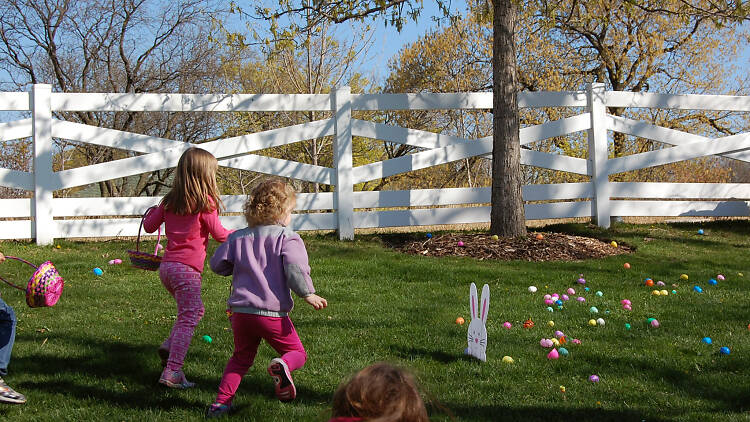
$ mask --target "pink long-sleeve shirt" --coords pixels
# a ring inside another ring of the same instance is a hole
[[[217,210],[187,215],[177,215],[164,209],[162,204],[148,212],[143,222],[144,230],[149,233],[155,232],[161,224],[165,222],[165,233],[168,240],[163,259],[168,262],[179,262],[190,266],[199,272],[203,272],[209,235],[219,242],[224,242],[232,231],[225,229],[219,220]]]

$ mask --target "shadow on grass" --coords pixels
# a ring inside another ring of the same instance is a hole
[[[407,361],[412,359],[415,357],[419,357],[446,364],[464,360],[472,360],[474,359],[464,355],[460,352],[452,354],[437,350],[429,350],[424,348],[414,347],[406,347],[402,345],[391,345],[390,350],[398,357]]]
[[[491,405],[476,407],[467,407],[463,404],[449,403],[443,403],[458,419],[476,421],[540,421],[547,422],[551,420],[564,421],[641,421],[645,419],[651,422],[660,422],[674,419],[663,419],[652,415],[648,416],[636,411],[614,411],[597,408],[585,408],[569,409],[562,407],[546,407],[532,406],[516,408],[499,405]],[[436,413],[440,413],[439,409]]]
[[[48,335],[50,343],[66,343],[70,345],[84,345],[84,353],[73,356],[57,356],[42,349],[37,353],[13,358],[13,369],[42,379],[42,381],[20,383],[16,387],[26,391],[35,389],[52,395],[59,394],[82,400],[95,399],[121,408],[161,410],[178,409],[193,409],[201,411],[207,407],[208,403],[187,397],[182,391],[170,389],[157,383],[162,370],[156,354],[156,344],[137,344],[63,335]],[[260,396],[275,401],[272,382],[263,369],[262,376],[256,368],[252,368],[239,388],[238,395]],[[196,383],[196,388],[189,390],[216,394],[224,363],[214,376],[209,377],[189,376],[190,380]],[[330,393],[311,390],[303,386],[298,386],[298,393],[301,397],[300,402],[311,404],[326,402],[330,399]],[[33,341],[31,337],[18,335],[16,342]],[[189,359],[207,359],[200,353],[194,352]]]

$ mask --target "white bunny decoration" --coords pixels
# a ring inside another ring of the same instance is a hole
[[[468,347],[465,353],[482,361],[486,361],[487,333],[486,324],[489,307],[489,287],[486,283],[482,288],[481,303],[478,300],[476,284],[471,283],[470,288],[470,299],[471,321],[468,327],[468,335],[467,333]]]

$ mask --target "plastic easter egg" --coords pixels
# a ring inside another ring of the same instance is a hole
[[[544,348],[548,348],[553,346],[552,340],[544,338],[540,340],[540,346]]]
[[[659,290],[653,290],[651,294],[657,296],[659,296],[661,294]]]
[[[593,306],[592,307],[591,306],[589,310],[590,312],[591,313],[597,313],[599,312],[597,308]]]
[[[538,290],[537,287],[532,285],[533,286],[529,286],[528,289],[529,292],[534,293]]]
[[[660,292],[661,296],[666,296],[670,293],[666,290],[661,290]]]
[[[503,327],[507,329],[511,329],[512,328],[512,324],[509,322],[507,321],[503,323]]]
[[[706,344],[712,344],[712,339],[709,337],[703,337],[701,341]]]
[[[657,286],[661,287],[666,285],[665,284],[663,281],[657,281],[656,283],[656,287]]]
[[[681,274],[680,277],[681,280],[688,280],[689,278],[687,274]]]
[[[596,320],[592,319],[591,318],[588,322],[589,325],[592,326],[596,326],[597,323]]]
[[[499,239],[498,235],[492,235],[491,238],[493,240],[497,240]]]
[[[697,293],[702,293],[703,291],[703,289],[699,286],[697,285],[693,287],[693,290]]]
[[[535,238],[538,240],[542,240],[544,237],[541,233],[537,233],[539,234],[536,234]]]
[[[569,351],[565,348],[564,347],[560,347],[558,350],[560,356],[564,356],[565,357],[569,355]]]
[[[557,338],[563,337],[564,335],[565,334],[561,331],[557,330],[556,332],[555,330],[554,336]]]
[[[562,385],[560,385],[559,388],[561,393],[565,393],[566,391],[566,387]]]
[[[548,321],[547,325],[550,327],[554,327],[555,324],[554,321],[550,321],[552,320]]]
[[[676,290],[672,290],[671,292],[673,295],[678,293],[677,292]]]
[[[630,269],[631,265],[630,264],[626,262],[626,263],[623,264],[623,267],[626,269]]]
[[[569,296],[567,294],[563,294],[561,297],[562,300],[567,301],[569,300]]]
[[[554,309],[552,307],[548,307],[546,308],[548,312],[554,312]]]
[[[567,339],[564,335],[559,338],[559,342],[562,346],[562,344],[566,344],[567,343]]]
[[[617,242],[615,241],[611,241],[610,245],[615,248],[619,247],[618,246]]]
[[[551,299],[545,299],[544,302],[546,305],[550,305],[554,304],[554,301]]]
[[[654,285],[654,283],[652,279],[648,279],[646,280],[645,281],[645,285],[650,287]]]
[[[716,285],[718,284],[717,280],[713,279],[709,279],[708,282],[709,285]]]
[[[559,358],[559,354],[557,350],[553,348],[548,354],[547,357],[548,359],[555,360]]]
[[[627,305],[623,305],[623,309],[628,311],[632,311],[632,306],[629,304],[625,304]]]
[[[583,297],[580,296],[575,299],[579,302],[584,302],[587,300]]]
[[[123,260],[122,262],[122,259],[116,258],[118,259],[114,259],[114,263],[117,264],[122,264]]]
[[[626,330],[630,330],[631,329],[631,325],[629,323],[625,323],[624,326]]]
[[[113,265],[115,264],[115,260],[113,259],[109,261],[108,262],[109,265]]]
[[[598,290],[595,294],[597,295],[595,296],[601,297],[603,296],[603,292],[599,291]]]
[[[628,299],[624,299],[619,302],[623,305],[631,305],[631,301]]]
[[[591,290],[590,289],[589,287],[585,287],[584,290],[585,291],[587,292]]]
[[[599,382],[600,379],[599,376],[594,374],[594,375],[589,376],[589,381],[594,383]]]
[[[549,340],[551,340],[554,347],[559,347],[560,345],[560,341],[558,339],[554,338],[553,338]]]
[[[429,239],[433,237],[434,236],[430,233],[426,233],[425,237],[426,235],[426,239],[427,238]]]
[[[513,364],[514,362],[513,358],[507,355],[502,358],[502,362],[508,364]]]
[[[747,327],[750,332],[750,324],[748,324],[748,327]]]
[[[577,292],[572,288],[568,288],[567,291],[567,292],[569,295],[573,295]]]
[[[658,328],[660,325],[659,321],[655,319],[653,319],[650,323],[651,326],[655,328]]]
[[[458,317],[457,319],[456,317],[455,323],[459,325],[463,325],[465,322],[464,318],[462,317]]]
[[[740,277],[744,277],[744,274],[742,272],[738,272],[737,275]]]
[[[559,300],[559,299],[553,303],[555,303],[555,305],[559,306],[563,305],[563,304],[562,300]]]
[[[549,294],[545,294],[543,298],[545,300],[549,300],[551,299],[551,295]]]
[[[722,274],[718,274],[716,278],[721,281],[724,281],[725,279],[725,278]]]
[[[703,235],[704,234],[704,230],[703,229],[699,229],[697,233],[700,235]]]
[[[457,246],[462,247],[464,246],[464,242],[460,241],[458,241],[457,244]]]
[[[204,342],[211,344],[212,342],[212,338],[208,335],[203,335],[202,338]]]
[[[577,344],[581,344],[581,341],[578,339],[573,339],[572,341],[573,343],[579,345]]]
[[[578,283],[583,285],[584,283],[585,285],[586,281],[584,278],[579,278],[577,281]]]
[[[721,347],[719,350],[720,354],[725,355],[729,355],[731,352],[729,348],[725,346],[726,347]]]
[[[596,321],[598,325],[603,326],[605,325],[605,320],[602,318],[598,318]]]
[[[559,299],[559,294],[555,293],[554,292],[551,296],[551,299],[555,300]]]
[[[103,274],[103,270],[101,268],[97,267],[96,266],[93,270],[93,273],[98,276],[101,276]]]

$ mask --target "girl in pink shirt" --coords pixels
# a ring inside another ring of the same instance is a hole
[[[219,242],[225,241],[231,232],[223,227],[218,218],[218,208],[223,205],[218,195],[216,176],[218,165],[216,157],[201,148],[189,148],[179,159],[172,188],[164,197],[159,206],[148,211],[143,224],[146,231],[152,234],[165,222],[165,231],[168,241],[159,272],[161,282],[177,303],[177,317],[169,336],[158,349],[164,369],[158,382],[172,388],[185,389],[196,385],[185,378],[182,367],[194,330],[204,313],[204,307],[201,298],[201,275],[203,271],[209,234]]]

